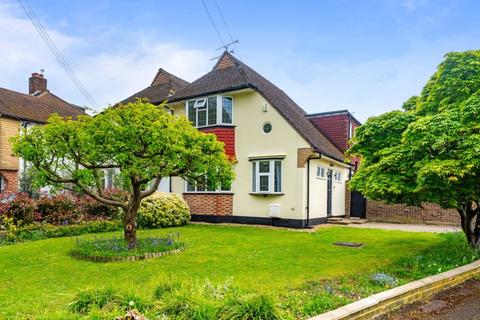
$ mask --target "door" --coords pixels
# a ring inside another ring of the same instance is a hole
[[[355,217],[363,219],[367,218],[366,217],[366,199],[361,193],[356,191],[352,191],[351,193],[350,214],[351,217]]]
[[[331,216],[332,214],[332,191],[333,187],[332,180],[333,171],[330,169],[328,169],[327,172],[327,217]]]

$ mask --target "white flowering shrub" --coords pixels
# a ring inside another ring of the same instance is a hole
[[[178,194],[158,192],[142,200],[138,213],[137,220],[138,225],[143,228],[160,228],[178,226],[188,224],[190,220],[190,211],[186,202]]]

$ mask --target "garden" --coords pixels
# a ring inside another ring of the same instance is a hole
[[[0,246],[0,283],[0,318],[15,319],[112,319],[134,309],[149,319],[304,319],[375,293],[425,276],[442,272],[477,259],[478,253],[470,249],[461,234],[438,234],[328,227],[309,232],[243,226],[191,225],[177,227],[139,230],[139,239],[164,239],[172,236],[179,237],[185,249],[179,253],[140,261],[98,262],[79,259],[72,255],[79,243],[117,239],[122,239],[121,226],[118,231],[32,241],[28,240]],[[363,243],[361,248],[333,246],[336,241],[351,241]],[[58,226],[66,229],[72,226]]]

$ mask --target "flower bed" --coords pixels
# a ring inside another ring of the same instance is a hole
[[[179,234],[169,235],[164,238],[140,238],[135,249],[130,250],[126,242],[122,238],[99,239],[77,239],[74,247],[69,253],[76,258],[98,262],[123,261],[133,261],[159,257],[164,255],[178,253],[184,249],[184,244],[179,241]]]

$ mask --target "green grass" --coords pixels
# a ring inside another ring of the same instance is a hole
[[[280,293],[285,290],[302,286],[309,281],[316,281],[368,274],[375,271],[384,269],[398,261],[415,256],[440,242],[441,238],[438,234],[416,233],[336,227],[322,228],[317,232],[312,233],[250,227],[191,225],[183,227],[139,232],[140,237],[161,237],[173,232],[180,232],[182,241],[186,246],[186,250],[179,254],[141,261],[127,262],[97,263],[77,260],[70,256],[69,252],[75,244],[74,238],[62,238],[28,242],[0,247],[0,318],[16,318],[20,319],[38,317],[48,318],[58,314],[58,319],[64,318],[68,306],[80,291],[113,288],[146,299],[151,299],[159,283],[173,277],[183,281],[202,281],[206,279],[218,283],[230,280],[240,289],[257,292]],[[363,248],[349,248],[330,245],[336,241],[349,241],[366,243]],[[120,233],[105,233],[97,236],[107,238]]]

